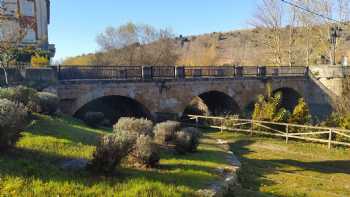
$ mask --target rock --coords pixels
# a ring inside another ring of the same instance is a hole
[[[210,197],[222,197],[229,193],[236,188],[240,186],[239,185],[237,173],[240,169],[241,165],[240,161],[236,158],[234,154],[230,149],[228,142],[220,139],[218,139],[217,142],[220,146],[226,150],[227,156],[226,158],[229,163],[231,163],[231,166],[223,168],[218,168],[214,170],[219,174],[224,177],[224,179],[218,182],[213,183],[208,189],[204,189],[200,190],[197,192],[199,196]]]
[[[199,196],[206,197],[213,197],[217,196],[215,191],[208,189],[204,189],[202,190],[198,190],[197,193]]]
[[[228,144],[228,142],[220,139],[219,140],[218,138],[217,143],[221,145]]]
[[[223,176],[225,172],[225,169],[223,168],[216,168],[215,171],[221,176]]]
[[[75,171],[85,169],[86,165],[87,167],[88,161],[85,159],[70,159],[72,160],[67,160],[63,162],[62,163],[61,168],[65,170],[71,170]]]

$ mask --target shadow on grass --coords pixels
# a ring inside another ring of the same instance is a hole
[[[280,184],[270,179],[266,179],[265,177],[270,174],[289,173],[297,173],[301,171],[309,171],[327,174],[335,174],[339,173],[346,174],[350,174],[350,160],[340,160],[318,161],[306,162],[290,159],[275,159],[271,160],[265,159],[252,159],[247,156],[251,153],[256,153],[249,146],[257,142],[253,140],[239,140],[231,144],[231,149],[242,163],[242,167],[239,173],[239,179],[244,189],[248,190],[250,192],[257,192],[260,194],[254,193],[254,195],[258,196],[267,194],[275,196],[276,194],[267,193],[263,194],[258,192],[262,186],[271,186]],[[298,170],[283,170],[282,168],[288,166]]]
[[[21,148],[14,148],[5,153],[0,155],[0,172],[1,176],[20,177],[24,179],[26,184],[29,184],[25,187],[30,187],[30,180],[39,180],[45,183],[50,182],[54,182],[58,185],[63,184],[68,182],[77,185],[82,185],[89,187],[103,183],[113,187],[117,184],[137,179],[152,182],[160,182],[164,184],[170,184],[178,186],[182,186],[191,188],[195,190],[201,189],[209,183],[216,180],[218,177],[213,173],[215,168],[208,167],[197,165],[175,164],[168,164],[160,165],[159,169],[146,170],[126,168],[119,168],[117,171],[117,176],[105,177],[88,172],[85,169],[77,171],[65,170],[60,167],[65,161],[77,158],[64,157],[53,154]],[[179,159],[175,154],[174,159]],[[196,159],[200,162],[200,157]],[[214,152],[209,153],[214,155]]]
[[[26,131],[31,133],[35,135],[44,136],[49,136],[61,139],[65,139],[77,143],[81,143],[85,145],[96,145],[98,141],[99,137],[102,133],[95,129],[92,129],[73,119],[69,118],[60,118],[50,117],[38,115],[34,121],[27,127]]]
[[[208,150],[202,150],[184,155],[176,154],[161,154],[161,158],[163,159],[167,159],[186,160],[191,161],[199,163],[201,162],[205,162],[214,163],[218,165],[223,164],[221,165],[226,165],[227,163],[226,159],[225,159],[228,154],[224,152],[220,151]]]

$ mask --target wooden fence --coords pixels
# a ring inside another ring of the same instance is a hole
[[[328,148],[332,148],[332,145],[337,145],[350,146],[350,130],[335,128],[313,126],[274,122],[262,121],[247,119],[243,119],[228,117],[217,117],[209,116],[191,115],[187,115],[191,120],[195,120],[196,127],[204,126],[205,127],[220,129],[222,131],[226,130],[231,131],[245,132],[251,135],[258,134],[277,137],[285,139],[286,143],[288,143],[289,139],[295,139],[313,142],[323,143],[328,144]],[[201,124],[205,119],[205,125]]]

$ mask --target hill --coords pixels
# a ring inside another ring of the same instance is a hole
[[[260,65],[269,65],[273,64],[271,61],[273,54],[271,47],[265,41],[270,35],[269,29],[257,28],[225,32],[216,32],[200,35],[184,36],[180,35],[172,40],[177,59],[176,64],[183,65],[201,66],[230,64],[251,66]],[[302,34],[296,33],[293,48],[293,65],[306,65],[306,59],[307,49],[309,52],[309,60],[310,64],[321,64],[330,62],[329,57],[331,46],[324,34],[327,30],[323,27],[322,31],[315,27],[310,34],[315,36],[309,37]],[[350,56],[350,31],[346,28],[338,42],[337,49],[337,62],[339,63],[343,56]],[[96,64],[100,64],[95,57],[106,51],[95,54],[90,54],[66,59],[63,64],[75,65]],[[288,65],[289,51],[289,30],[287,26],[286,28],[281,29],[281,58],[284,65]],[[301,31],[304,29],[300,28],[296,31]],[[308,44],[308,49],[306,44]]]

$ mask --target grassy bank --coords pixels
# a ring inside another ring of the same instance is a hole
[[[0,194],[7,196],[125,196],[195,196],[198,189],[206,188],[212,182],[220,179],[216,169],[227,164],[224,151],[215,145],[215,139],[210,139],[206,133],[198,153],[181,156],[163,152],[159,168],[151,170],[146,170],[124,167],[118,168],[118,174],[113,177],[107,177],[94,175],[84,170],[76,171],[62,170],[62,163],[71,159],[90,159],[93,152],[99,136],[110,131],[89,128],[80,122],[70,118],[52,118],[45,116],[39,116],[37,120],[33,122],[23,134],[23,136],[14,149],[0,155]]]
[[[231,143],[231,148],[241,162],[243,166],[240,172],[240,179],[243,189],[238,190],[231,196],[250,196],[254,197],[259,196],[309,197],[345,197],[350,196],[350,150],[340,147],[328,150],[327,146],[317,144],[298,142],[291,142],[287,145],[283,140],[258,137],[251,137],[241,134],[235,134],[226,132],[221,134],[217,133],[213,134],[215,137],[219,137],[227,140]]]

